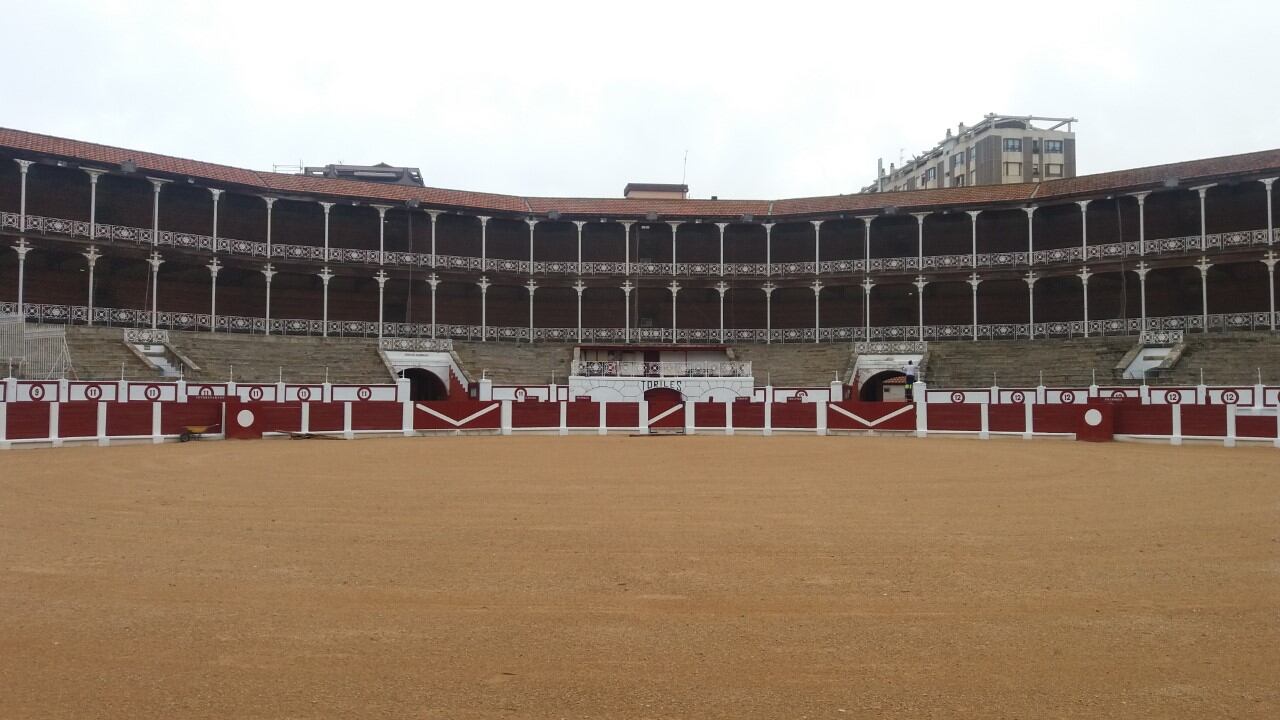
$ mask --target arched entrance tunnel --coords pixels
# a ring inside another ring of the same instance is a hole
[[[867,402],[879,402],[885,400],[885,382],[898,378],[905,378],[904,373],[896,370],[886,370],[871,376],[859,387],[859,400]],[[895,397],[894,400],[905,399]]]
[[[400,376],[410,380],[409,396],[411,401],[436,401],[448,399],[448,389],[442,380],[437,375],[423,368],[409,368],[400,372]]]

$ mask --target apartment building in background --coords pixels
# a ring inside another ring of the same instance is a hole
[[[891,163],[886,173],[882,159],[878,164],[876,181],[861,191],[867,193],[1029,182],[1075,176],[1076,172],[1075,118],[1062,118],[987,114],[980,122],[970,127],[961,123],[955,133],[948,127],[944,139],[933,148],[896,167]]]

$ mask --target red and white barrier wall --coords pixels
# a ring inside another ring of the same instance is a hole
[[[882,433],[1033,437],[1058,436],[1087,440],[1138,439],[1172,443],[1206,440],[1232,446],[1242,441],[1280,445],[1280,387],[1116,387],[932,390],[916,385],[917,403],[818,402],[793,394],[781,403],[744,398],[734,402],[594,402],[586,400],[470,400],[435,402],[411,402],[405,383],[395,385],[134,383],[130,382],[22,381],[7,379],[0,383],[0,447],[130,441],[161,442],[179,437],[187,428],[200,427],[216,437],[253,438],[290,433],[330,434],[349,438],[366,434],[493,433],[615,433],[804,434]]]

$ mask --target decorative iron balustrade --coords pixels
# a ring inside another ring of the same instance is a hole
[[[591,261],[535,261],[479,257],[333,247],[326,252],[321,246],[258,242],[161,229],[154,246],[196,251],[216,252],[245,257],[323,263],[328,262],[471,271],[491,271],[516,274],[577,275],[624,275],[658,277],[763,277],[779,275],[847,275],[869,271],[900,272],[1028,266],[1027,252],[1008,252],[875,258],[776,263],[682,263]],[[1046,265],[1244,248],[1269,245],[1265,228],[1221,233],[1200,235],[1146,239],[1144,248],[1136,241],[1036,250],[1030,254],[1032,265]],[[107,224],[30,215],[25,216],[26,231],[84,239],[152,245],[151,229]],[[23,221],[18,213],[0,212],[0,228],[18,230]],[[1280,229],[1275,229],[1272,242],[1280,242]]]
[[[170,342],[168,330],[143,328],[129,328],[124,331],[123,338],[125,343],[140,345],[162,345]]]
[[[869,339],[865,326],[810,328],[707,328],[631,328],[629,334],[622,328],[533,328],[471,325],[383,322],[382,337],[425,338],[471,340],[606,343],[685,343],[692,344],[821,342],[973,340],[973,324],[885,326],[871,326]],[[162,311],[157,314],[157,330],[210,331],[212,319],[218,331],[240,333],[321,336],[327,330],[323,320],[250,317]],[[89,324],[90,314],[94,325],[146,329],[151,327],[151,311],[97,306],[91,312],[86,306],[24,303],[25,320],[38,323]],[[1148,317],[1144,326],[1139,318],[1088,320],[1088,336],[1136,336],[1145,331],[1162,332],[1204,332],[1204,315]],[[1078,321],[977,325],[978,339],[1000,340],[1035,337],[1082,337],[1087,323]],[[1271,330],[1273,318],[1265,312],[1208,314],[1209,332]],[[334,337],[378,337],[379,325],[376,321],[329,320],[327,334]],[[0,302],[0,314],[17,314],[17,302]],[[1280,325],[1280,311],[1273,320]]]
[[[627,361],[573,361],[571,373],[576,376],[608,377],[752,377],[752,363],[743,361],[667,362]]]
[[[1179,330],[1144,330],[1140,335],[1139,343],[1145,346],[1173,346],[1183,341],[1185,336],[1184,332]]]
[[[859,342],[854,345],[854,353],[859,355],[872,354],[922,354],[927,351],[928,342],[920,341],[902,341],[898,342]]]
[[[381,337],[379,341],[379,349],[395,351],[426,352],[450,352],[453,348],[453,343],[451,339],[422,338]]]

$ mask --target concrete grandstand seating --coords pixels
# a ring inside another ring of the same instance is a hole
[[[736,345],[731,348],[737,360],[752,362],[756,384],[762,386],[770,383],[776,387],[811,387],[826,386],[837,377],[843,382],[847,381],[853,357],[850,345],[845,343],[801,344],[778,344]]]
[[[940,388],[989,387],[995,382],[1001,386],[1036,386],[1043,372],[1043,383],[1052,386],[1081,386],[1090,384],[1096,369],[1098,384],[1115,384],[1112,369],[1135,343],[1132,337],[1113,338],[1039,339],[1033,341],[945,342],[930,343],[924,373],[928,386]]]
[[[123,330],[118,327],[67,326],[65,337],[76,377],[83,380],[120,379],[123,371],[125,379],[159,379],[161,374],[138,357],[123,341]]]
[[[1272,384],[1280,382],[1280,336],[1268,333],[1240,332],[1217,335],[1191,335],[1186,339],[1182,355],[1161,383],[1187,385],[1200,383],[1200,369],[1204,369],[1204,380],[1207,385],[1250,384],[1256,383],[1261,368],[1263,383]]]
[[[282,369],[285,382],[319,382],[325,380],[327,367],[329,381],[333,383],[390,383],[393,379],[377,350],[377,341],[373,339],[272,336],[170,331],[170,345],[200,367],[200,371],[187,371],[186,380],[226,381],[234,365],[234,380],[242,382],[276,382]]]
[[[521,344],[502,342],[460,342],[454,341],[454,350],[464,370],[469,374],[471,381],[478,382],[483,375],[500,385],[536,385],[549,383],[554,378],[557,383],[565,383],[570,373],[574,346],[565,344]]]

